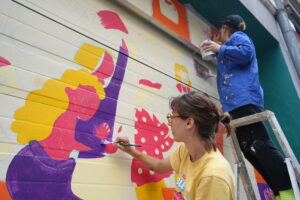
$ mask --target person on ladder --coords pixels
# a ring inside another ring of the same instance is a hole
[[[237,15],[228,15],[221,23],[220,33],[216,42],[212,41],[205,41],[201,47],[203,51],[214,51],[217,55],[217,83],[220,100],[222,107],[224,113],[229,113],[233,119],[235,119],[258,113],[263,111],[263,91],[259,81],[257,59],[254,45],[251,39],[243,32],[246,28],[245,22],[241,16]],[[284,157],[274,144],[270,137],[266,127],[263,122],[260,122],[236,128],[236,132],[240,147],[245,157],[256,169],[263,177],[272,190],[277,200],[291,200],[295,199],[292,189],[291,183],[286,165],[284,161]]]

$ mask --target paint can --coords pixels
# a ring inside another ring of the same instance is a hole
[[[215,56],[215,52],[211,51],[203,51],[203,49],[201,48],[203,44],[204,43],[210,41],[208,40],[204,40],[200,45],[200,52],[203,60],[208,61],[213,60],[213,59]]]

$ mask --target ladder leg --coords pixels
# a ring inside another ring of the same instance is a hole
[[[300,196],[299,187],[297,183],[297,180],[296,180],[294,171],[292,166],[291,161],[289,158],[285,158],[285,161],[287,165],[288,170],[292,185],[293,190],[295,197],[296,200],[300,200]]]
[[[240,198],[239,180],[240,170],[240,163],[236,163],[234,164],[234,168],[233,172],[234,170],[235,181],[236,187],[235,194],[235,198],[233,199],[237,200],[241,199]]]
[[[292,150],[281,128],[274,114],[272,113],[271,117],[269,119],[270,124],[277,139],[286,157],[291,159],[291,163],[295,173],[296,178],[300,184],[300,166],[297,159]]]
[[[251,181],[242,155],[238,142],[235,132],[234,132],[231,137],[235,153],[237,163],[241,166],[237,167],[239,168],[241,177],[246,194],[248,199],[251,200],[257,200],[254,190],[253,190]]]

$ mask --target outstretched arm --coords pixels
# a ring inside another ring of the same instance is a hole
[[[164,174],[162,173],[166,173],[172,171],[172,169],[169,157],[166,158],[162,160],[151,156],[146,155],[143,153],[137,150],[133,147],[118,145],[118,148],[123,151],[129,154],[149,168],[151,170],[157,173]],[[115,143],[119,143],[121,142],[126,143],[130,143],[128,138],[126,137],[117,137]]]

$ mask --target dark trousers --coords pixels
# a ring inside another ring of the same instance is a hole
[[[280,190],[286,190],[292,188],[286,164],[285,164],[283,155],[276,147],[270,137],[264,123],[262,122],[256,123],[236,128],[236,133],[240,147],[245,157],[256,169],[262,176],[273,191],[275,195],[278,195]],[[243,117],[257,113],[262,112],[262,109],[254,105],[249,104],[238,108],[234,110],[229,112],[233,119],[235,119]]]

